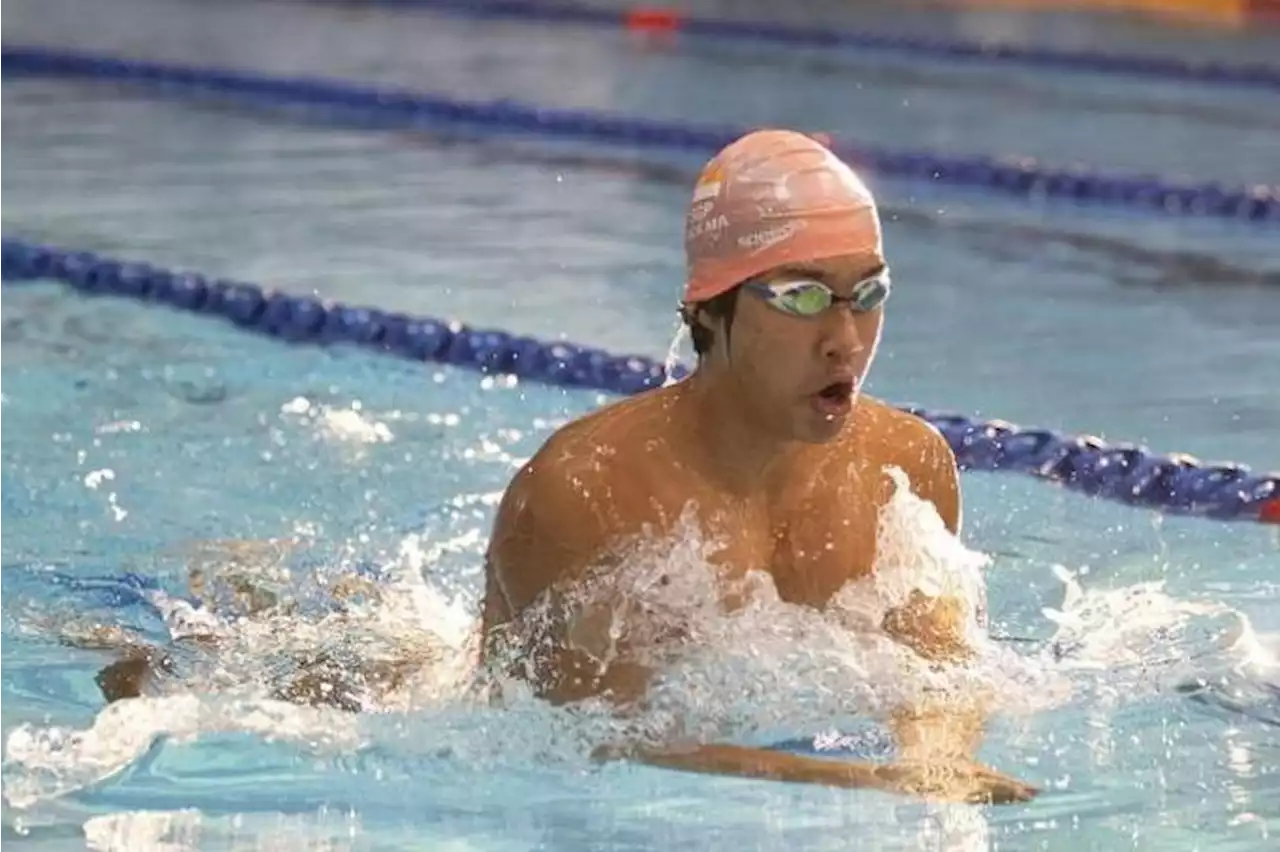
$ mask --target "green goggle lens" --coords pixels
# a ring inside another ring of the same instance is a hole
[[[790,312],[808,316],[824,312],[833,302],[833,292],[821,285],[802,285],[778,295],[778,304]]]
[[[854,311],[867,312],[879,307],[888,297],[890,286],[888,275],[883,274],[861,281],[855,287],[851,296],[846,298],[838,297],[831,289],[821,282],[812,280],[800,280],[770,284],[759,283],[754,288],[764,296],[775,307],[788,313],[800,316],[811,317],[820,314],[837,302],[848,302]]]

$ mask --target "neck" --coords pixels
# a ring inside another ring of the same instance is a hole
[[[758,415],[742,402],[745,395],[732,379],[718,369],[700,365],[686,381],[686,396],[692,421],[688,428],[698,449],[700,460],[708,467],[711,474],[731,492],[739,494],[758,493],[762,487],[767,491],[776,490],[785,479],[787,473],[803,448],[802,444],[769,431],[760,421]]]

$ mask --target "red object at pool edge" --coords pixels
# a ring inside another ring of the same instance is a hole
[[[1259,515],[1259,521],[1266,523],[1280,524],[1280,497],[1272,497],[1262,505]]]
[[[625,17],[625,27],[630,30],[656,32],[670,32],[679,28],[681,20],[679,11],[652,7],[639,7],[628,11]]]

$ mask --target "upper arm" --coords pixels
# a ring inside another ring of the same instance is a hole
[[[535,459],[516,475],[500,503],[486,557],[486,627],[512,619],[548,589],[565,581],[577,578],[603,556],[605,535],[587,490],[568,472]]]
[[[932,503],[948,529],[954,534],[959,534],[962,526],[962,499],[956,458],[948,442],[938,429],[928,422],[914,417],[911,437],[907,445],[903,466],[918,496]]]
[[[601,571],[611,566],[620,548],[610,505],[594,494],[600,476],[575,465],[534,465],[518,474],[500,505],[486,561],[486,592],[481,663],[505,659],[518,667],[510,671],[531,681],[541,696],[557,703],[602,694],[622,702],[639,698],[647,681],[648,669],[631,659],[631,636],[615,633],[619,592]]]

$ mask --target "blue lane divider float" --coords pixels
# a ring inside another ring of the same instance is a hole
[[[651,6],[637,6],[624,10],[594,8],[574,3],[539,0],[377,0],[382,5],[417,7],[481,18],[528,20],[614,28],[625,26],[654,29],[713,39],[767,43],[790,47],[836,48],[951,61],[1032,67],[1071,72],[1110,74],[1192,83],[1280,90],[1280,67],[1264,64],[1231,64],[1213,61],[1195,62],[1180,58],[1127,56],[1091,51],[1069,51],[1038,47],[921,38],[913,36],[839,30],[828,27],[799,27],[771,22],[717,19]]]
[[[227,70],[188,67],[38,49],[5,46],[0,67],[5,75],[39,75],[107,79],[154,87],[164,92],[233,96],[253,102],[320,110],[334,118],[384,128],[459,126],[475,131],[526,134],[638,148],[696,152],[707,157],[750,128],[697,126],[589,112],[541,108],[509,101],[475,102],[311,79],[265,77]],[[941,156],[919,151],[896,151],[836,142],[833,151],[856,167],[883,175],[984,190],[1025,199],[1056,199],[1133,208],[1161,214],[1272,223],[1280,222],[1280,188],[1263,184],[1233,189],[1213,183],[1193,185],[1172,183],[1155,177],[1110,175],[1080,170],[1044,168],[1027,159],[1003,160],[987,157]]]
[[[3,239],[3,280],[58,280],[85,294],[123,296],[228,320],[238,327],[292,343],[348,344],[417,361],[438,362],[555,385],[629,395],[660,386],[667,376],[663,365],[640,355],[613,355],[603,350],[562,342],[546,343],[533,338],[436,319],[345,305],[270,291],[251,284],[208,279],[204,276],[7,239]],[[1094,496],[1169,513],[1216,519],[1280,523],[1280,473],[1259,475],[1237,464],[1206,464],[1184,455],[1158,455],[1139,445],[1106,443],[1095,437],[1062,435],[1046,429],[1022,428],[1003,421],[976,421],[959,414],[942,413],[906,406],[907,410],[934,424],[949,441],[963,470],[1018,471]]]

